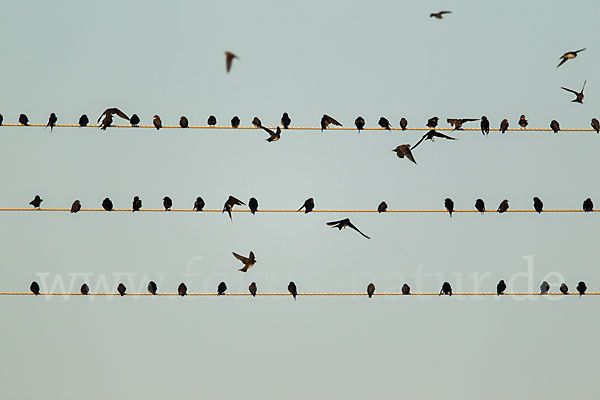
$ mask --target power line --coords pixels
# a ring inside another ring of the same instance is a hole
[[[367,292],[298,292],[296,296],[367,296]],[[505,292],[500,296],[579,296],[578,292],[564,294],[559,292],[549,292],[543,295],[538,292]],[[439,292],[417,292],[408,294],[404,294],[400,292],[376,292],[372,296],[439,296]],[[496,292],[453,292],[451,296],[498,296]],[[86,296],[79,292],[40,292],[38,296]],[[149,293],[128,293],[123,296],[179,296],[179,293],[156,293],[156,295]],[[30,295],[35,296],[30,292],[0,292],[0,296],[23,296]],[[287,292],[280,292],[262,293],[258,292],[255,296],[292,296]],[[99,292],[95,293],[89,292],[87,296],[121,296],[116,292]],[[191,293],[187,292],[186,296],[219,296],[216,292],[203,292]],[[250,292],[238,292],[236,293],[226,293],[220,296],[252,296]],[[600,292],[586,292],[584,296],[600,296]]]
[[[39,209],[29,208],[0,208],[0,212],[70,212],[70,208],[43,208]],[[148,212],[171,213],[187,212],[194,213],[222,213],[222,209],[204,209],[200,212],[190,209],[173,209],[166,211],[163,209],[142,209],[134,212]],[[378,213],[377,209],[314,209],[310,212],[321,213]],[[391,213],[449,213],[444,209],[389,209],[380,214]],[[296,209],[259,209],[256,213],[305,213]],[[544,209],[541,213],[584,213],[584,209]],[[533,209],[508,209],[505,213],[536,213],[537,211]],[[98,212],[109,213],[109,211],[100,208],[86,209],[82,209],[78,212]],[[453,210],[453,213],[479,213],[478,210],[465,209],[463,210]],[[232,209],[231,213],[241,213],[252,212],[249,209]],[[110,212],[127,212],[131,213],[133,209],[114,209]],[[485,213],[497,213],[497,210],[486,210]],[[600,210],[588,211],[594,213]]]

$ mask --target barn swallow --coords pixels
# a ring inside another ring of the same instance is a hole
[[[82,127],[86,127],[89,123],[89,119],[87,115],[86,114],[82,114],[84,115],[81,115],[78,122],[81,128]]]
[[[486,116],[482,116],[481,119],[480,127],[483,135],[488,135],[489,133],[490,127],[490,123],[487,117]]]
[[[508,128],[509,128],[509,123],[508,119],[503,119],[500,125],[500,129],[498,130],[502,133],[505,133]]]
[[[528,122],[525,116],[526,115],[521,115],[519,120],[518,123],[519,126],[524,129],[525,128],[528,126]]]
[[[452,290],[451,286],[449,282],[444,282],[441,288],[439,295],[440,297],[443,293],[445,295],[452,296]]]
[[[509,204],[507,198],[500,203],[500,204],[497,210],[498,213],[502,213],[506,212],[509,208]]]
[[[251,212],[254,215],[258,209],[258,202],[256,198],[252,197],[253,198],[250,198],[248,205]]]
[[[252,125],[253,125],[257,128],[263,127],[262,126],[261,120],[257,117],[254,117],[252,121]]]
[[[598,119],[594,118],[592,118],[591,123],[591,127],[598,133],[600,133],[600,121]]]
[[[576,58],[578,53],[585,50],[585,48],[575,51],[571,51],[567,52],[560,57],[561,61],[560,62],[557,66],[557,68],[564,64],[564,63],[570,59],[572,59]]]
[[[324,114],[321,119],[321,131],[325,130],[331,124],[338,126],[342,126],[343,125],[333,118],[325,114]]]
[[[157,285],[154,281],[150,281],[148,284],[147,288],[148,292],[152,294],[152,295],[156,295],[157,291]]]
[[[72,213],[76,213],[80,211],[81,209],[81,204],[79,200],[75,200],[72,204],[70,211]]]
[[[255,282],[252,282],[249,286],[249,290],[252,296],[255,297],[257,292],[257,286]]]
[[[411,148],[409,144],[398,145],[393,151],[396,152],[397,157],[402,158],[406,157],[407,158],[414,163],[417,164],[412,153]]]
[[[105,211],[112,211],[113,209],[113,204],[111,200],[108,197],[104,199],[102,203],[102,206]]]
[[[439,117],[433,117],[429,119],[428,120],[426,126],[430,128],[431,129],[435,129],[433,128],[437,127],[439,121]]]
[[[535,211],[539,214],[543,211],[543,203],[540,198],[536,197],[533,198],[533,203]]]
[[[587,287],[585,283],[586,282],[580,281],[577,286],[576,288],[579,293],[580,297],[585,294],[585,293],[587,289]]]
[[[483,199],[477,199],[475,203],[475,208],[482,214],[486,213],[485,212],[485,204]]]
[[[130,118],[123,112],[117,108],[112,107],[114,108],[108,108],[99,116],[97,123],[98,121],[99,123],[103,116],[106,116],[110,115],[111,117],[115,114],[121,118],[130,121]]]
[[[154,115],[153,120],[153,124],[157,130],[161,130],[159,129],[162,128],[162,122],[159,116],[158,115]]]
[[[295,284],[292,280],[288,285],[288,290],[292,295],[294,299],[295,301],[296,299],[297,293],[297,289]]]
[[[217,293],[219,295],[225,295],[226,289],[227,291],[227,286],[225,282],[220,282],[219,286],[218,284]]]
[[[410,148],[413,150],[422,142],[425,140],[430,140],[433,142],[436,137],[452,140],[458,140],[455,138],[436,131],[432,129],[422,136],[422,138],[413,146]]]
[[[314,208],[315,205],[314,200],[313,198],[308,198],[304,203],[297,211],[301,211],[304,207],[305,214],[311,212]]]
[[[361,232],[356,226],[352,224],[348,217],[346,218],[341,220],[329,222],[326,223],[327,225],[332,227],[333,228],[337,228],[341,230],[346,227],[349,227],[354,230],[361,234],[364,238],[370,239],[370,237]]]
[[[163,199],[163,205],[165,209],[165,211],[170,211],[172,207],[173,203],[171,198],[167,196],[166,195]]]
[[[372,297],[375,291],[375,285],[373,283],[369,283],[367,287],[367,294],[369,298],[373,298]]]
[[[28,203],[31,205],[36,209],[40,209],[41,203],[43,202],[43,198],[42,200],[39,195],[36,195],[32,201]]]
[[[138,197],[140,196],[134,196],[132,203],[132,212],[139,211],[142,207],[142,200]]]
[[[140,121],[140,119],[138,115],[137,114],[133,114],[131,117],[130,122],[131,126],[136,127],[139,125]]]
[[[386,212],[388,207],[387,203],[384,201],[382,201],[379,205],[377,209],[378,213]]]
[[[463,128],[462,127],[464,123],[476,121],[479,119],[466,118],[460,119],[452,118],[448,118],[447,121],[454,129],[452,130],[463,130]]]
[[[452,213],[454,212],[454,203],[452,199],[448,198],[446,198],[444,202],[445,207],[449,213],[450,217],[452,217]]]
[[[550,286],[547,281],[543,281],[540,286],[540,294],[542,295],[546,295],[550,289]]]
[[[39,284],[35,281],[33,281],[30,286],[30,289],[33,294],[37,296],[40,292],[40,288]]]
[[[246,205],[242,201],[232,196],[229,196],[229,197],[225,203],[223,208],[222,213],[227,212],[231,220],[232,220],[231,210],[233,209],[233,206],[238,205]]]
[[[565,283],[561,283],[559,290],[563,295],[567,295],[568,293],[568,287]]]
[[[193,210],[198,211],[202,211],[205,205],[205,203],[202,197],[197,197],[196,201],[195,199]]]
[[[207,121],[207,124],[210,126],[215,126],[217,123],[216,117],[214,115],[210,115]]]
[[[224,53],[226,57],[226,70],[228,73],[230,72],[233,60],[234,59],[239,59],[239,57],[233,53],[228,51],[227,51]]]
[[[380,117],[378,124],[379,126],[388,130],[391,130],[391,125],[389,121],[384,117]]]
[[[584,94],[584,89],[587,81],[584,81],[584,83],[581,92],[577,92],[573,90],[569,89],[565,87],[560,87],[564,90],[572,93],[576,95],[576,97],[572,102],[583,104]]]
[[[438,11],[440,12],[432,13],[430,14],[430,18],[433,17],[437,19],[443,19],[443,15],[445,14],[449,14],[452,12],[450,11]]]
[[[361,130],[364,129],[365,123],[365,121],[363,117],[359,116],[355,119],[355,125],[358,131],[359,134]]]
[[[410,289],[409,285],[405,283],[402,287],[401,290],[403,295],[410,295]]]
[[[107,128],[108,127],[112,125],[113,119],[112,114],[106,114],[100,125],[100,129],[102,130],[106,130]]]
[[[181,128],[188,128],[189,126],[189,122],[187,118],[188,117],[182,116],[180,118],[179,124]]]
[[[89,286],[85,283],[81,285],[80,291],[82,295],[88,295],[89,291]]]
[[[119,283],[117,290],[120,295],[121,296],[125,296],[126,292],[126,288],[124,284],[123,283]]]
[[[19,123],[25,126],[28,126],[29,119],[28,118],[25,114],[20,114],[19,119]]]
[[[238,128],[240,124],[240,120],[238,116],[234,116],[231,121],[231,126],[234,128]]]
[[[266,141],[271,142],[278,141],[280,138],[281,134],[281,130],[279,126],[277,127],[276,132],[274,132],[270,129],[266,127],[262,126],[260,127],[267,132],[270,136],[266,140]]]
[[[554,133],[558,133],[559,130],[560,132],[560,125],[558,121],[554,120],[552,120],[550,124],[550,128],[552,129]]]
[[[502,295],[506,289],[506,284],[504,280],[500,280],[498,284],[497,285],[497,295]]]
[[[284,112],[281,118],[281,123],[284,129],[288,129],[291,123],[291,120],[287,112]]]
[[[178,292],[179,296],[184,297],[187,293],[187,285],[186,287],[185,283],[180,283],[180,285],[178,287]]]
[[[53,127],[55,127],[57,121],[57,117],[55,113],[51,113],[49,117],[48,123],[47,123],[46,127],[50,127],[52,133]]]
[[[403,117],[400,121],[399,124],[403,132],[404,131],[405,131],[407,127],[408,123],[407,119]]]
[[[241,262],[245,266],[237,271],[246,272],[247,272],[247,270],[254,266],[257,261],[253,252],[251,250],[248,257],[246,257],[241,255],[234,252],[232,252],[233,256]]]
[[[591,198],[587,198],[583,203],[583,208],[584,212],[592,212],[594,207],[593,202]]]

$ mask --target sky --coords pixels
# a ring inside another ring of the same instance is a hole
[[[303,1],[199,2],[190,1],[12,2],[3,5],[0,113],[6,123],[15,123],[22,112],[34,123],[45,123],[53,111],[61,123],[75,123],[83,112],[94,122],[106,107],[117,107],[149,124],[157,113],[165,125],[174,125],[185,114],[193,125],[203,125],[211,113],[224,125],[236,114],[245,126],[258,115],[266,126],[275,126],[286,110],[295,126],[317,126],[324,113],[350,127],[360,114],[371,128],[384,115],[396,126],[403,116],[415,127],[423,127],[429,117],[489,118],[494,131],[487,138],[476,132],[457,133],[457,142],[422,143],[415,152],[417,166],[389,151],[402,143],[416,143],[422,133],[291,131],[272,144],[262,130],[155,130],[1,127],[0,176],[4,189],[0,207],[24,207],[38,193],[45,208],[67,208],[78,198],[85,208],[98,208],[106,196],[119,208],[129,208],[134,194],[142,198],[145,208],[160,208],[163,196],[171,196],[175,208],[192,208],[196,196],[203,196],[208,208],[221,208],[228,196],[258,199],[260,208],[298,209],[307,197],[314,197],[317,209],[374,209],[384,199],[391,209],[441,209],[446,196],[454,199],[457,209],[470,209],[480,196],[492,211],[505,198],[513,209],[531,208],[533,195],[542,198],[546,208],[579,208],[587,196],[600,203],[600,192],[593,173],[598,167],[596,134],[497,133],[500,120],[508,118],[513,128],[522,113],[534,128],[547,128],[554,118],[565,128],[588,128],[592,117],[600,118],[597,73],[600,56],[590,39],[597,37],[598,2],[365,1]],[[104,398],[112,396],[158,399],[187,396],[301,399],[309,397],[359,398],[389,396],[466,399],[545,396],[550,399],[600,395],[593,373],[600,353],[596,344],[598,297],[344,297],[133,297],[62,297],[2,296],[0,398]],[[591,292],[600,290],[596,214],[461,214],[281,214],[259,213],[235,213],[232,220],[219,213],[1,213],[0,291],[26,291],[34,279],[46,290],[76,291],[85,280],[93,291],[112,291],[123,281],[131,292],[144,291],[150,278],[162,292],[173,292],[184,281],[190,292],[214,292],[222,280],[232,292],[244,292],[253,280],[261,292],[283,292],[292,279],[300,292],[362,292],[371,281],[378,292],[398,291],[405,281],[415,291],[437,292],[445,280],[457,291],[494,291],[499,278],[507,281],[509,291],[536,291],[544,279],[555,293],[562,281],[572,290],[583,279]],[[367,240],[351,230],[332,230],[324,223],[347,216],[372,239]],[[253,250],[258,263],[245,275],[230,252],[246,254]],[[579,90],[587,79],[584,105],[574,104],[561,86]],[[577,58],[556,69],[561,54],[586,47]],[[229,50],[241,57],[226,74],[223,52]],[[431,19],[430,12],[452,10],[443,20]]]

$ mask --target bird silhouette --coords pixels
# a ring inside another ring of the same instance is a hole
[[[569,89],[565,87],[560,87],[564,90],[567,91],[576,95],[576,98],[570,102],[573,102],[583,104],[584,94],[584,89],[587,81],[584,81],[583,87],[582,88],[580,92],[577,92],[571,89]]]
[[[148,284],[147,288],[148,292],[152,294],[152,295],[156,295],[157,291],[157,285],[154,281],[150,281]]]
[[[554,120],[552,120],[550,124],[550,127],[554,133],[558,133],[560,130],[560,125],[558,121]]]
[[[504,280],[500,280],[498,284],[497,285],[497,295],[502,295],[506,289],[506,285]]]
[[[324,114],[321,119],[321,132],[326,129],[327,129],[330,124],[332,124],[337,126],[341,126],[343,125],[333,118],[325,114]]]
[[[230,218],[232,221],[232,217],[231,212],[234,206],[239,205],[237,206],[245,205],[245,203],[238,199],[230,195],[226,202],[225,201],[224,206],[222,212],[222,213],[227,212]]]
[[[440,12],[432,13],[430,14],[430,18],[435,17],[433,18],[439,19],[443,19],[443,15],[452,13],[450,12],[452,11],[438,11]]]
[[[57,117],[55,113],[51,113],[49,117],[48,123],[47,123],[46,127],[50,127],[52,133],[52,131],[55,126],[57,121]]]
[[[82,114],[84,115],[81,115],[78,122],[81,128],[82,127],[86,127],[89,123],[89,119],[87,115],[86,114]]]
[[[238,116],[234,116],[231,120],[231,124],[232,128],[238,128],[240,124],[240,120]]]
[[[41,204],[43,201],[39,195],[36,195],[32,201],[28,203],[36,209],[40,209],[41,205]]]
[[[108,197],[104,199],[102,203],[102,206],[105,211],[112,211],[113,209],[113,204],[111,200]]]
[[[249,286],[249,290],[252,296],[255,297],[257,292],[257,286],[255,282],[252,282]]]
[[[408,122],[407,119],[403,117],[400,121],[399,124],[403,132],[404,131],[407,129]]]
[[[3,121],[3,116],[4,115],[0,114],[0,127],[2,125]]]
[[[436,131],[432,129],[422,136],[422,137],[415,145],[411,147],[411,150],[414,150],[420,144],[425,140],[430,140],[433,142],[436,137],[451,140],[458,140],[455,138]]]
[[[179,124],[181,128],[188,128],[189,126],[189,122],[187,117],[185,116],[181,116],[180,119]]]
[[[490,123],[487,117],[486,116],[482,116],[481,119],[480,127],[483,135],[488,135],[490,130]]]
[[[72,204],[70,211],[72,213],[76,213],[80,211],[81,209],[81,204],[79,200],[75,200]]]
[[[276,132],[266,127],[262,126],[260,127],[267,132],[270,136],[266,140],[266,141],[271,142],[278,141],[280,138],[281,134],[281,130],[279,126],[277,126],[276,131]]]
[[[565,283],[561,283],[559,290],[563,295],[567,295],[568,293],[568,287]]]
[[[296,299],[297,293],[297,289],[295,284],[292,280],[288,285],[288,290],[292,295],[294,299],[295,301]]]
[[[123,112],[117,108],[113,107],[111,108],[107,108],[99,117],[97,123],[98,121],[99,123],[103,116],[111,116],[111,122],[112,120],[112,116],[116,114],[116,115],[125,120],[130,121],[130,118]]]
[[[364,129],[365,123],[365,121],[363,117],[359,116],[355,119],[355,125],[358,131],[359,134],[360,132],[360,131]]]
[[[592,200],[591,198],[587,198],[583,203],[583,211],[587,213],[588,212],[592,212],[593,210],[594,205]]]
[[[216,117],[214,115],[210,115],[207,121],[207,124],[210,126],[215,126],[217,123]]]
[[[410,289],[409,285],[405,283],[402,287],[401,290],[402,294],[405,295],[410,295]]]
[[[88,295],[89,293],[89,288],[87,284],[85,283],[81,285],[80,291],[82,295]]]
[[[600,133],[600,121],[598,119],[594,118],[592,118],[591,123],[591,127],[598,133]]]
[[[225,282],[220,282],[219,286],[218,284],[217,293],[219,295],[225,295],[226,289],[227,291],[227,286]]]
[[[251,212],[254,215],[258,209],[258,202],[256,198],[252,197],[253,198],[250,198],[248,205]]]
[[[261,120],[257,117],[254,117],[252,121],[252,125],[253,125],[257,128],[263,127],[262,126]]]
[[[19,123],[25,126],[28,126],[29,121],[28,117],[24,114],[20,114],[19,119]]]
[[[133,114],[131,117],[130,122],[131,126],[136,127],[139,125],[140,121],[140,119],[138,115],[137,114]]]
[[[398,145],[395,149],[391,150],[396,153],[396,154],[398,158],[405,158],[405,157],[414,163],[417,164],[411,150],[411,146],[408,144]]]
[[[248,257],[246,257],[241,255],[234,252],[232,252],[233,256],[241,262],[241,263],[245,266],[237,271],[246,272],[257,263],[257,261],[253,252],[251,250]]]
[[[546,295],[550,289],[550,286],[547,281],[543,281],[540,286],[540,294],[542,295]]]
[[[518,120],[518,125],[523,129],[525,129],[528,125],[528,121],[525,116],[526,115],[521,115],[519,121]]]
[[[284,112],[282,116],[280,121],[284,129],[288,129],[291,123],[291,120],[287,112]]]
[[[36,296],[40,294],[40,288],[39,284],[35,281],[33,281],[30,286],[30,291]]]
[[[119,283],[117,290],[120,295],[121,296],[125,296],[126,292],[126,288],[124,284],[123,283]]]
[[[305,215],[313,210],[315,205],[314,200],[313,198],[308,198],[304,203],[297,211],[301,211],[304,207],[304,209]]]
[[[178,287],[178,292],[179,296],[183,297],[184,296],[187,294],[187,285],[186,287],[185,283],[180,283],[180,285]]]
[[[440,297],[443,293],[445,295],[452,296],[452,290],[451,286],[449,282],[444,282],[441,288],[439,295]]]
[[[479,119],[467,118],[461,118],[463,119],[455,118],[448,118],[447,121],[454,129],[452,130],[463,130],[462,125],[468,122],[478,121],[477,120]]]
[[[142,200],[138,197],[140,196],[134,196],[132,203],[132,212],[139,211],[142,207]]]
[[[373,283],[369,283],[367,287],[367,294],[369,298],[373,298],[372,297],[375,291],[375,285]]]
[[[198,211],[202,211],[205,205],[205,203],[202,197],[197,197],[196,201],[195,199],[193,210]]]
[[[475,203],[475,208],[482,214],[486,213],[485,212],[485,204],[483,199],[477,199]]]
[[[105,130],[112,125],[113,119],[112,114],[106,114],[100,125],[100,129],[103,130]]]
[[[391,130],[391,125],[388,119],[384,117],[380,117],[379,122],[378,120],[378,125],[383,128],[389,130]]]
[[[452,199],[448,198],[446,198],[444,202],[445,207],[449,213],[449,214],[451,218],[454,211],[454,203]]]
[[[154,115],[153,120],[153,124],[157,130],[161,130],[159,129],[162,128],[162,122],[159,116],[158,115]]]
[[[433,128],[437,127],[439,121],[439,117],[435,116],[437,117],[432,117],[428,119],[426,126],[430,128],[431,129],[435,129]]]
[[[171,198],[167,196],[166,195],[163,199],[163,205],[165,209],[165,211],[170,211],[172,207],[173,203]]]
[[[226,63],[226,71],[229,73],[231,69],[233,60],[235,59],[239,59],[239,57],[233,53],[229,51],[225,51]]]
[[[580,281],[577,286],[576,288],[579,293],[579,295],[580,297],[586,293],[587,287],[585,283],[586,282]]]
[[[384,201],[382,201],[379,205],[377,209],[378,213],[386,212],[388,207],[387,203]]]
[[[498,213],[502,213],[506,212],[509,208],[509,203],[507,199],[504,199],[500,204],[497,210]]]
[[[543,203],[540,198],[536,197],[533,198],[533,203],[535,211],[539,214],[543,211]]]
[[[501,123],[499,131],[504,134],[509,127],[509,123],[508,119],[503,119]]]
[[[585,48],[575,51],[571,51],[567,52],[560,57],[561,61],[560,62],[557,66],[557,68],[564,64],[564,63],[570,59],[576,58],[579,52],[583,51],[586,49]]]
[[[349,219],[350,218],[346,218],[341,220],[329,222],[326,223],[327,225],[332,227],[333,228],[337,228],[341,230],[346,227],[348,227],[356,231],[361,234],[364,238],[370,239],[370,237],[361,232],[354,224],[353,225]]]

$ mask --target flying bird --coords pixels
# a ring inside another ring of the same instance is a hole
[[[297,293],[297,289],[295,284],[292,280],[288,285],[288,290],[292,295],[294,299],[295,301],[296,299]]]
[[[41,203],[43,202],[43,198],[42,200],[39,195],[36,195],[32,201],[28,203],[31,205],[36,209],[40,209]]]
[[[591,198],[587,198],[583,203],[583,211],[587,213],[588,212],[592,212],[594,207],[593,202]]]
[[[202,197],[197,197],[197,198],[194,203],[194,207],[193,210],[198,211],[202,211],[205,205],[205,203]]]
[[[579,293],[580,297],[585,294],[585,293],[587,289],[587,287],[585,283],[586,282],[580,281],[577,286],[576,288]]]
[[[125,120],[130,121],[130,118],[123,112],[117,108],[112,107],[114,108],[107,108],[99,117],[97,123],[98,121],[99,123],[103,116],[111,116],[111,122],[112,120],[112,115],[116,114],[116,115]]]
[[[329,222],[326,223],[327,225],[332,227],[333,228],[337,228],[341,230],[346,227],[348,227],[356,231],[361,234],[364,238],[370,239],[370,237],[361,232],[356,226],[352,224],[348,217],[346,218],[341,220]]]
[[[400,121],[399,124],[403,132],[404,131],[405,131],[407,127],[408,123],[407,119],[403,117]]]
[[[402,287],[401,290],[402,294],[405,295],[410,295],[410,289],[409,285],[405,283]]]
[[[482,116],[481,119],[480,127],[483,135],[488,135],[490,130],[490,123],[487,117],[486,116]]]
[[[387,203],[384,201],[382,201],[379,205],[377,209],[378,213],[386,212],[388,207]]]
[[[454,129],[452,130],[463,130],[462,125],[468,122],[478,121],[477,120],[479,119],[467,118],[460,119],[452,118],[448,118],[447,121]]]
[[[391,125],[388,119],[384,117],[380,117],[379,122],[378,120],[378,125],[383,128],[389,130],[391,130]]]
[[[47,122],[46,128],[49,127],[51,128],[51,133],[57,122],[57,117],[55,113],[51,113],[49,117],[48,124]]]
[[[158,115],[154,115],[153,120],[153,124],[157,130],[161,130],[159,129],[162,128],[162,122],[159,116]]]
[[[500,125],[500,127],[499,131],[504,134],[509,127],[509,123],[508,119],[503,119]]]
[[[20,114],[19,119],[19,123],[25,126],[28,126],[29,121],[28,117],[24,114]]]
[[[313,198],[308,198],[304,203],[297,211],[301,211],[304,207],[305,215],[313,210],[315,205],[314,200]]]
[[[477,199],[475,203],[475,208],[482,214],[486,213],[485,212],[485,204],[483,199]]]
[[[437,127],[439,121],[439,117],[435,116],[437,117],[432,117],[429,119],[428,120],[426,126],[432,129],[433,129],[436,127]]]
[[[231,211],[235,205],[246,205],[242,201],[230,195],[226,202],[224,203],[224,207],[222,211],[222,213],[227,212],[230,218],[231,221],[232,219]]]
[[[185,283],[180,283],[180,285],[178,287],[178,292],[179,296],[183,297],[184,296],[187,294],[187,285],[186,287]]]
[[[86,127],[89,123],[89,119],[87,115],[86,114],[82,114],[84,115],[81,115],[78,122],[81,128],[82,127]]]
[[[373,283],[369,283],[367,287],[367,294],[369,298],[373,298],[372,297],[375,291],[375,285]]]
[[[360,132],[360,131],[364,129],[365,123],[365,121],[363,117],[359,116],[355,119],[355,125],[358,131],[359,134]]]
[[[253,125],[257,128],[263,127],[262,126],[261,120],[257,117],[254,117],[252,121],[252,125]]]
[[[124,296],[126,291],[126,288],[124,284],[123,283],[119,283],[117,290],[120,295],[120,296]]]
[[[231,124],[232,128],[238,128],[240,124],[240,120],[238,116],[234,116],[231,120]]]
[[[281,130],[279,126],[277,126],[276,131],[276,132],[266,127],[262,126],[260,127],[267,132],[270,136],[266,140],[266,141],[271,142],[278,141],[280,138],[281,134]]]
[[[554,133],[558,133],[560,130],[560,125],[558,121],[554,120],[552,120],[550,124],[550,127]]]
[[[324,114],[321,119],[321,131],[322,131],[328,128],[329,125],[332,124],[337,126],[341,126],[343,125],[333,118],[325,114]]]
[[[506,284],[504,280],[500,280],[498,284],[497,285],[497,295],[502,295],[506,289]]]
[[[407,158],[414,163],[417,164],[412,153],[411,148],[409,144],[398,145],[394,150],[391,150],[397,153],[396,154],[398,158],[402,158],[406,157]]]
[[[137,114],[133,114],[131,117],[130,122],[131,126],[136,127],[139,125],[140,121],[140,119],[138,115]]]
[[[452,217],[452,213],[454,212],[454,203],[452,199],[448,198],[446,198],[444,202],[445,207],[449,213],[450,217]]]
[[[188,128],[189,126],[189,122],[187,118],[188,117],[182,116],[180,118],[179,124],[181,128]]]
[[[576,95],[576,98],[570,102],[574,102],[578,103],[583,104],[584,94],[584,89],[587,81],[584,81],[583,88],[582,86],[581,92],[577,92],[571,89],[569,89],[565,87],[560,87],[564,90],[567,91]]]
[[[585,50],[585,48],[575,51],[571,51],[567,52],[560,57],[561,61],[560,62],[557,66],[557,68],[564,64],[564,63],[570,59],[573,59],[577,57],[578,53]]]
[[[245,266],[237,271],[246,272],[250,269],[250,268],[254,266],[257,261],[253,252],[251,250],[248,257],[246,257],[241,255],[234,252],[232,252],[233,256],[241,262],[241,263]]]
[[[536,197],[533,198],[533,203],[535,211],[539,214],[543,211],[543,203],[540,198]]]
[[[568,287],[565,283],[561,283],[559,290],[563,295],[567,295],[568,293]]]
[[[509,203],[507,199],[504,199],[500,204],[497,210],[498,213],[502,213],[506,212],[509,208]]]
[[[600,133],[600,121],[598,119],[594,118],[592,118],[591,123],[591,127],[598,133]]]
[[[89,293],[89,286],[85,283],[81,285],[80,291],[82,295],[88,295]]]
[[[157,285],[154,281],[150,281],[148,284],[147,288],[148,292],[152,294],[152,295],[156,295],[157,291]]]
[[[548,292],[550,288],[550,286],[547,281],[543,281],[540,286],[540,294],[542,295],[546,295]]]
[[[441,288],[439,295],[440,297],[443,293],[445,295],[452,296],[452,290],[451,286],[449,282],[444,282]]]
[[[248,205],[251,212],[254,215],[258,209],[258,202],[256,198],[252,197],[253,198],[250,198]]]
[[[111,200],[108,197],[104,199],[102,203],[102,206],[105,211],[112,211],[113,209],[113,204]]]
[[[219,295],[225,295],[226,289],[227,291],[227,286],[225,282],[220,282],[219,286],[218,284],[217,293]]]
[[[30,289],[33,294],[37,296],[38,295],[40,294],[40,288],[39,284],[35,281],[33,281],[30,286]]]
[[[423,136],[411,149],[414,150],[419,144],[425,140],[430,140],[433,142],[436,137],[441,138],[452,140],[458,140],[455,138],[436,131],[432,129],[425,134]]]
[[[284,112],[281,118],[281,123],[284,129],[288,129],[291,123],[291,120],[287,112]]]
[[[173,203],[171,198],[167,196],[166,195],[163,199],[163,205],[165,209],[165,211],[170,211],[172,207]]]
[[[134,196],[132,203],[132,212],[139,211],[142,207],[142,200],[138,197],[140,196]]]
[[[518,125],[523,129],[524,129],[528,126],[528,122],[525,116],[526,115],[521,115],[519,121],[518,120]]]
[[[252,296],[255,297],[257,292],[257,286],[255,282],[252,282],[249,286],[249,290]]]
[[[450,12],[452,11],[438,11],[440,12],[432,13],[430,14],[430,18],[435,17],[433,18],[439,19],[443,19],[443,15],[452,13]]]
[[[239,59],[239,57],[233,53],[228,51],[227,51],[224,53],[226,57],[226,70],[228,73],[230,72],[233,60],[234,59]]]
[[[207,124],[210,126],[215,126],[217,123],[216,117],[214,115],[210,115],[207,121]]]
[[[72,204],[70,211],[72,213],[76,213],[80,211],[81,209],[81,204],[79,200],[75,200]]]

